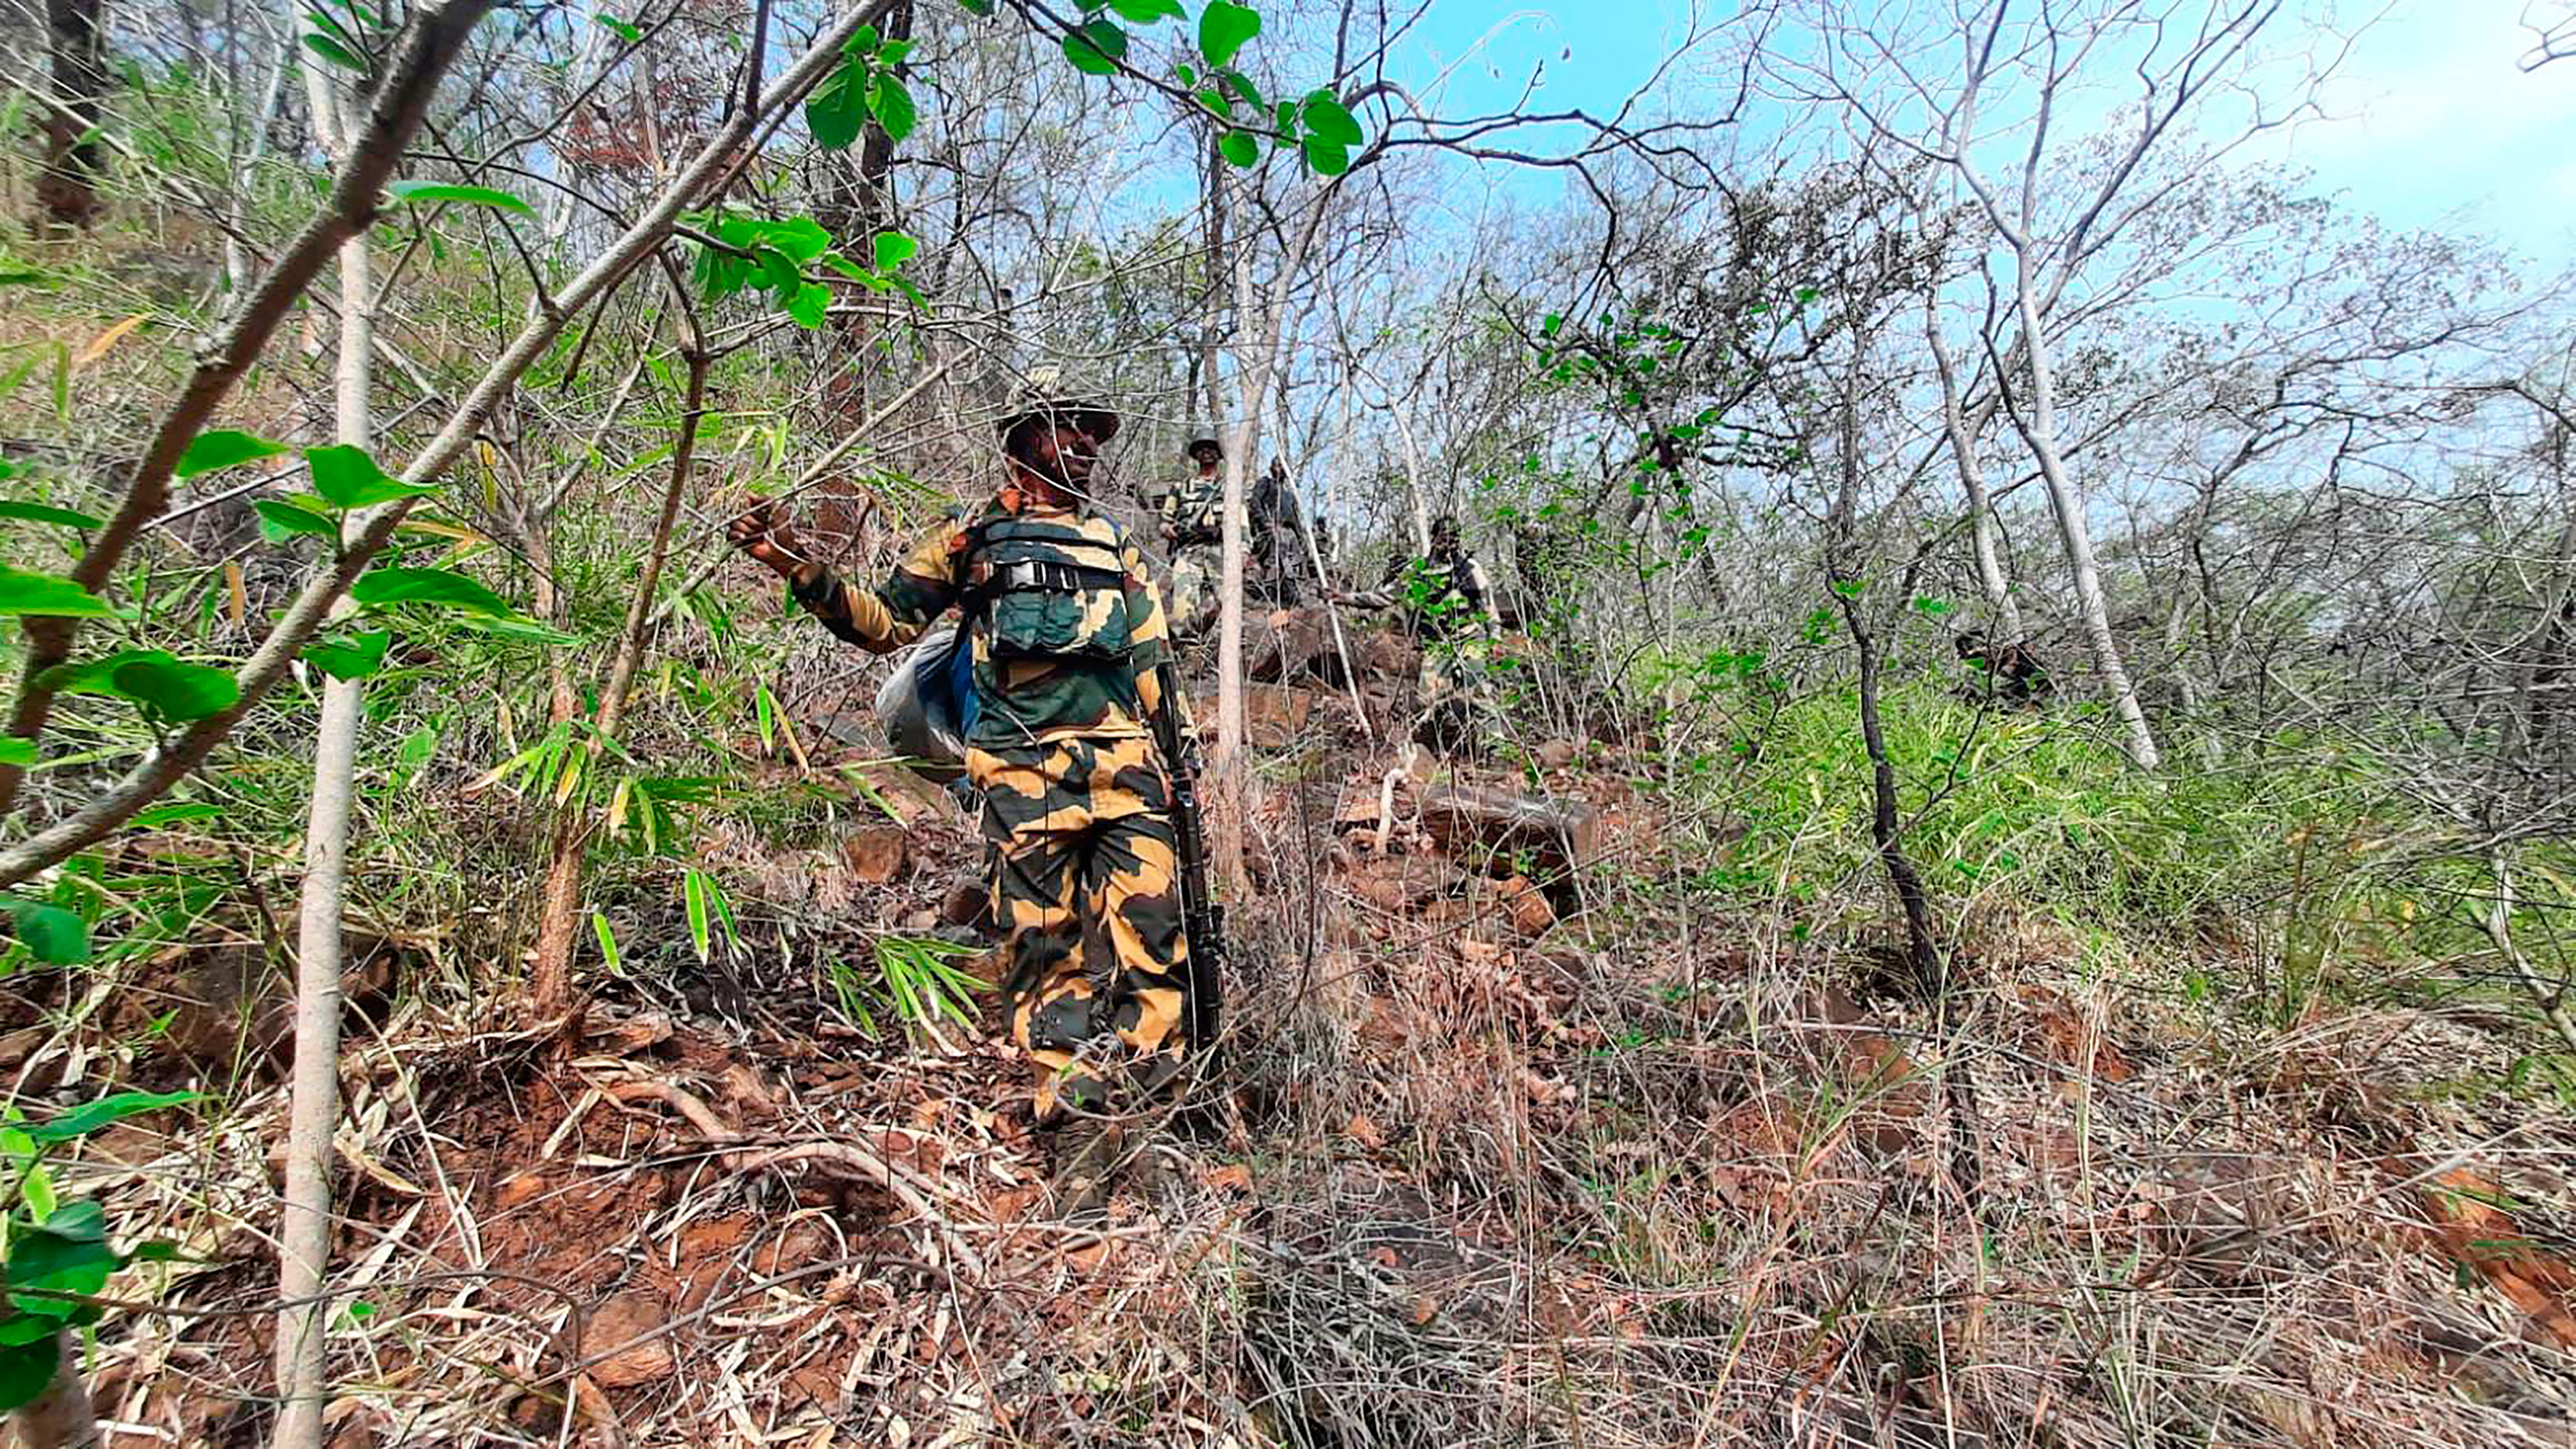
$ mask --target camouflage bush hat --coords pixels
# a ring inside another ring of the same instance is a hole
[[[1114,438],[1122,423],[1117,413],[1093,400],[1074,395],[1064,382],[1059,369],[1052,367],[1032,368],[1017,392],[1008,411],[997,420],[996,432],[1006,443],[1023,424],[1036,419],[1069,419],[1103,445]]]

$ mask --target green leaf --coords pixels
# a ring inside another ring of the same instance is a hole
[[[113,613],[109,605],[71,579],[0,565],[0,615],[88,618],[110,617]]]
[[[487,206],[534,216],[534,210],[526,201],[507,191],[479,185],[425,181],[397,181],[386,184],[386,194],[397,204],[421,204],[447,202]]]
[[[798,264],[784,252],[767,246],[754,247],[754,259],[761,275],[763,288],[776,294],[783,305],[791,297],[802,281]]]
[[[203,1093],[184,1091],[169,1093],[124,1092],[112,1094],[61,1113],[42,1123],[22,1124],[22,1128],[35,1143],[50,1144],[72,1140],[134,1116],[199,1101]]]
[[[826,318],[830,301],[830,289],[821,283],[802,283],[785,305],[786,312],[800,326],[810,330],[820,327]]]
[[[591,915],[594,932],[601,950],[603,963],[612,976],[622,974],[622,954],[605,914],[595,909]]]
[[[779,221],[762,223],[758,230],[761,239],[800,265],[810,262],[828,251],[833,239],[830,233],[813,217],[802,215]]]
[[[1063,52],[1076,69],[1091,75],[1112,75],[1127,52],[1127,36],[1115,23],[1104,18],[1092,20],[1066,34],[1062,43]]]
[[[46,1331],[29,1341],[0,1348],[0,1412],[14,1411],[39,1397],[51,1382],[58,1358],[54,1327],[49,1323]]]
[[[1185,87],[1195,87],[1198,82],[1198,71],[1186,62],[1175,62],[1174,69],[1175,78]]]
[[[94,660],[55,666],[38,677],[41,686],[66,695],[117,695],[113,677],[116,670],[130,663],[142,661],[175,661],[175,656],[163,649],[128,649]]]
[[[355,509],[406,497],[424,496],[436,491],[434,485],[413,485],[387,475],[364,449],[344,443],[306,449],[305,455],[310,465],[315,491],[327,502],[340,509]]]
[[[347,640],[314,643],[304,650],[302,656],[306,661],[335,679],[345,682],[370,677],[382,666],[392,636],[389,630],[377,630],[357,635]]]
[[[34,763],[37,757],[37,748],[32,740],[16,736],[0,736],[0,765],[24,766]]]
[[[610,30],[620,38],[631,44],[641,42],[643,35],[642,29],[629,21],[602,14],[594,14],[594,23]]]
[[[898,231],[884,231],[876,234],[871,242],[876,268],[880,271],[891,271],[918,253],[919,245],[914,238]]]
[[[850,57],[808,97],[804,110],[805,121],[817,144],[829,150],[843,150],[855,141],[870,112],[866,100],[870,64],[862,55]]]
[[[302,44],[315,55],[332,64],[362,75],[368,74],[369,64],[337,41],[319,33],[308,31],[300,37]]]
[[[127,824],[136,829],[155,829],[172,824],[204,819],[219,818],[228,813],[224,808],[209,802],[181,802],[154,807],[138,813]]]
[[[0,1318],[0,1348],[14,1349],[19,1346],[42,1341],[47,1343],[67,1326],[64,1319],[11,1310],[6,1318]]]
[[[1186,13],[1178,0],[1108,0],[1109,7],[1130,22],[1140,25],[1151,25],[1162,19],[1183,17]]]
[[[981,17],[990,17],[994,12],[994,0],[958,0],[962,7],[972,14]]]
[[[1308,130],[1314,135],[1350,146],[1361,145],[1365,137],[1353,114],[1327,91],[1318,89],[1303,101],[1300,114]]]
[[[1214,87],[1204,87],[1194,92],[1194,96],[1209,113],[1221,121],[1232,122],[1234,113],[1232,103],[1221,89]]]
[[[0,501],[0,520],[10,519],[55,524],[82,530],[96,529],[103,526],[104,520],[83,512],[36,503],[9,501]]]
[[[189,722],[217,714],[238,702],[240,694],[237,680],[229,670],[165,659],[140,659],[118,666],[110,676],[115,692],[168,721]]]
[[[513,612],[498,595],[469,577],[451,570],[404,567],[377,567],[358,577],[349,594],[359,604],[376,607],[415,603],[454,608],[476,614],[505,616]]]
[[[338,539],[341,527],[328,517],[297,505],[279,500],[253,500],[252,507],[259,518],[262,537],[272,543],[280,543],[298,534]]]
[[[10,1302],[21,1311],[57,1318],[66,1317],[81,1305],[53,1294],[96,1295],[121,1263],[117,1254],[101,1239],[67,1237],[45,1229],[23,1235],[13,1244],[7,1266]],[[44,1296],[18,1291],[28,1289],[52,1290]]]
[[[684,877],[684,903],[691,939],[700,960],[706,963],[711,957],[711,942],[706,894],[708,885],[702,872],[691,868]]]
[[[1338,176],[1347,172],[1350,165],[1348,149],[1343,143],[1310,134],[1302,141],[1301,150],[1307,164],[1317,175]]]
[[[868,109],[891,142],[901,142],[913,132],[917,124],[917,108],[908,90],[901,80],[891,74],[881,73],[871,83],[868,94]]]
[[[190,442],[173,469],[174,476],[182,480],[243,463],[288,452],[291,445],[236,430],[214,430],[199,434]]]
[[[0,905],[12,918],[16,937],[38,961],[53,965],[75,965],[87,962],[92,954],[87,925],[76,913],[52,904],[13,898],[0,899]]]
[[[1236,130],[1228,132],[1218,140],[1220,153],[1227,161],[1240,168],[1249,169],[1257,165],[1260,158],[1260,149],[1257,139],[1249,132]]]
[[[551,648],[568,648],[580,646],[585,642],[580,636],[553,629],[533,619],[515,614],[487,615],[467,613],[452,621],[452,627],[487,634]]]
[[[1260,32],[1261,22],[1258,14],[1247,7],[1224,0],[1212,0],[1200,18],[1198,40],[1200,51],[1213,66],[1229,65],[1241,47]]]
[[[104,1242],[107,1237],[107,1224],[104,1205],[94,1199],[85,1199],[62,1205],[47,1213],[42,1224],[42,1230],[75,1241]]]

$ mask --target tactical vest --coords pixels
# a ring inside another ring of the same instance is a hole
[[[1102,519],[1074,518],[1039,519],[1005,516],[984,522],[968,560],[965,590],[985,625],[988,651],[995,660],[1065,657],[1105,662],[1125,660],[1132,647],[1135,627],[1126,590],[1127,576],[1114,526]]]

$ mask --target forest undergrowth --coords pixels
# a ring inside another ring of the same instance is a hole
[[[2576,370],[2568,279],[2457,222],[2404,230],[2262,147],[2313,116],[2366,23],[2215,0],[1689,7],[1628,105],[1550,112],[1539,63],[1500,115],[1453,114],[1404,6],[1195,4],[764,0],[132,6],[61,0],[0,40],[0,607],[15,687],[0,757],[0,1406],[32,1444],[200,1445],[1383,1446],[2576,1446]],[[1068,1224],[999,1000],[979,822],[892,750],[870,707],[888,667],[834,640],[724,539],[756,504],[860,581],[1005,482],[994,433],[1043,379],[1122,421],[1091,500],[1169,570],[1155,502],[1195,439],[1218,441],[1234,550],[1273,549],[1215,599],[1187,665],[1232,936],[1221,1039],[1131,1131],[1105,1223]],[[1468,727],[1418,744],[1420,639],[1451,636]],[[1445,535],[1481,559],[1477,598],[1427,601],[1423,565]]]
[[[2562,1089],[2363,869],[2298,863],[2297,832],[2345,844],[2373,817],[2359,770],[2242,772],[2178,799],[2075,718],[1968,705],[1924,686],[1897,700],[1899,751],[1959,757],[1958,782],[1911,836],[1957,920],[1955,989],[1939,1011],[1912,996],[1852,813],[1850,738],[1809,717],[1849,706],[1833,693],[1788,704],[1752,735],[1703,705],[1614,741],[1531,740],[1469,765],[1370,743],[1339,691],[1268,686],[1261,710],[1307,720],[1268,739],[1255,886],[1218,1074],[1194,1081],[1095,1234],[1047,1218],[1044,1164],[987,994],[906,1017],[871,969],[858,1018],[825,942],[924,937],[981,846],[946,798],[847,750],[777,763],[782,793],[841,778],[839,823],[749,812],[704,857],[730,905],[694,927],[686,872],[639,875],[615,915],[628,958],[584,1011],[579,1045],[494,1007],[488,974],[460,969],[434,894],[366,895],[379,946],[353,999],[342,1258],[356,1266],[334,1338],[334,1443],[527,1442],[1539,1444],[2276,1442],[2292,1444],[2565,1442],[2570,1126]],[[19,1002],[55,1022],[11,1039],[22,1094],[229,1080],[215,1102],[119,1124],[55,1171],[63,1188],[152,1203],[134,1227],[182,1245],[152,1296],[189,1313],[102,1336],[101,1412],[185,1442],[254,1442],[266,1400],[268,1257],[257,1231],[277,1105],[274,978],[200,936],[97,981],[87,1014],[22,975]],[[1593,812],[1586,857],[1461,843],[1421,808],[1457,784],[1536,792]],[[223,857],[201,820],[152,833],[132,868]],[[478,783],[432,766],[404,792],[435,799]],[[754,708],[725,742],[761,754]],[[2305,977],[2291,969],[2300,929],[2318,937]]]

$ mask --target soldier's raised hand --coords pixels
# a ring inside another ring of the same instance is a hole
[[[747,510],[728,524],[727,537],[732,546],[783,575],[792,575],[808,561],[793,528],[781,518],[776,501],[755,499]]]

